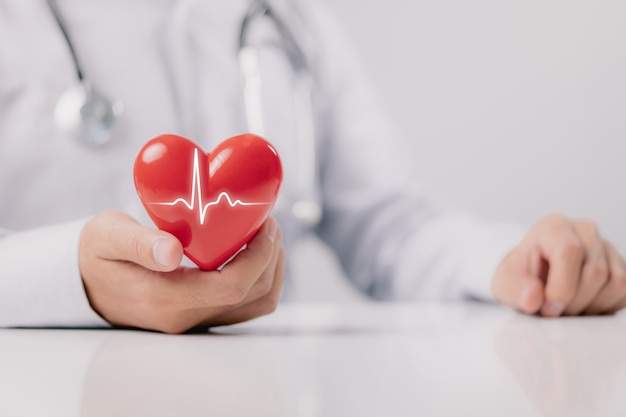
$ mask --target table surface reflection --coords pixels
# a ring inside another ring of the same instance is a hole
[[[339,305],[282,304],[275,314],[240,325],[212,329],[211,333],[173,336],[139,331],[101,330],[0,329],[0,416],[120,417],[269,416],[308,417],[325,416],[626,416],[626,373],[623,365],[626,354],[626,315],[554,319],[523,316],[502,307],[475,303],[418,305],[366,303]]]

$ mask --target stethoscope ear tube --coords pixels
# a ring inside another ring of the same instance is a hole
[[[296,135],[298,139],[297,153],[298,165],[298,199],[292,206],[292,215],[309,227],[314,227],[322,220],[322,209],[317,192],[317,160],[316,137],[312,91],[313,83],[310,73],[302,71],[297,71],[294,89],[294,105],[296,117]]]
[[[261,136],[265,136],[262,96],[262,86],[258,50],[251,46],[244,46],[239,49],[238,54],[239,64],[242,77],[244,103],[247,123],[247,128],[249,132],[257,134]]]
[[[52,13],[55,20],[63,37],[70,53],[76,73],[77,77],[80,82],[83,82],[84,78],[84,75],[82,67],[75,50],[74,45],[67,31],[66,25],[62,16],[56,0],[46,0],[49,9]]]
[[[267,17],[273,22],[281,38],[285,52],[294,72],[293,101],[296,131],[297,185],[297,195],[290,208],[291,215],[308,228],[316,226],[322,218],[322,208],[317,191],[317,158],[313,100],[313,80],[304,54],[289,29],[264,0],[253,2],[244,18],[240,32],[238,57],[243,83],[243,93],[247,124],[250,132],[264,136],[265,132],[263,109],[262,81],[258,49],[249,42],[249,30],[255,18]],[[277,207],[285,203],[279,199]]]

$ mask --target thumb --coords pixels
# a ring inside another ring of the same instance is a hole
[[[500,266],[494,275],[492,282],[492,292],[495,299],[499,302],[527,314],[536,314],[540,309],[544,300],[544,283],[539,276],[529,273],[523,268],[514,268],[513,265],[507,265],[507,259]]]
[[[120,260],[132,262],[154,271],[171,271],[179,267],[183,254],[183,248],[177,238],[167,232],[142,226],[135,220],[122,212],[107,212],[97,216],[96,224],[96,237],[98,241],[98,255],[102,258],[110,260]]]

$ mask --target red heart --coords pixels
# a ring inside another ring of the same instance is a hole
[[[157,227],[174,235],[181,241],[186,255],[203,270],[214,270],[231,257],[254,236],[269,215],[276,199],[282,180],[282,167],[278,154],[271,144],[260,137],[252,134],[243,134],[226,140],[208,154],[192,141],[177,135],[162,135],[148,141],[137,154],[134,167],[134,179],[136,188],[142,203]]]

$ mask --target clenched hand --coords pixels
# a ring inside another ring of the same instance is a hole
[[[492,280],[492,291],[497,301],[529,314],[537,313],[547,317],[555,317],[563,315],[598,314],[612,313],[626,307],[626,267],[624,261],[611,244],[602,238],[595,223],[589,220],[571,220],[558,215],[550,215],[535,224],[519,245],[501,262]]]

